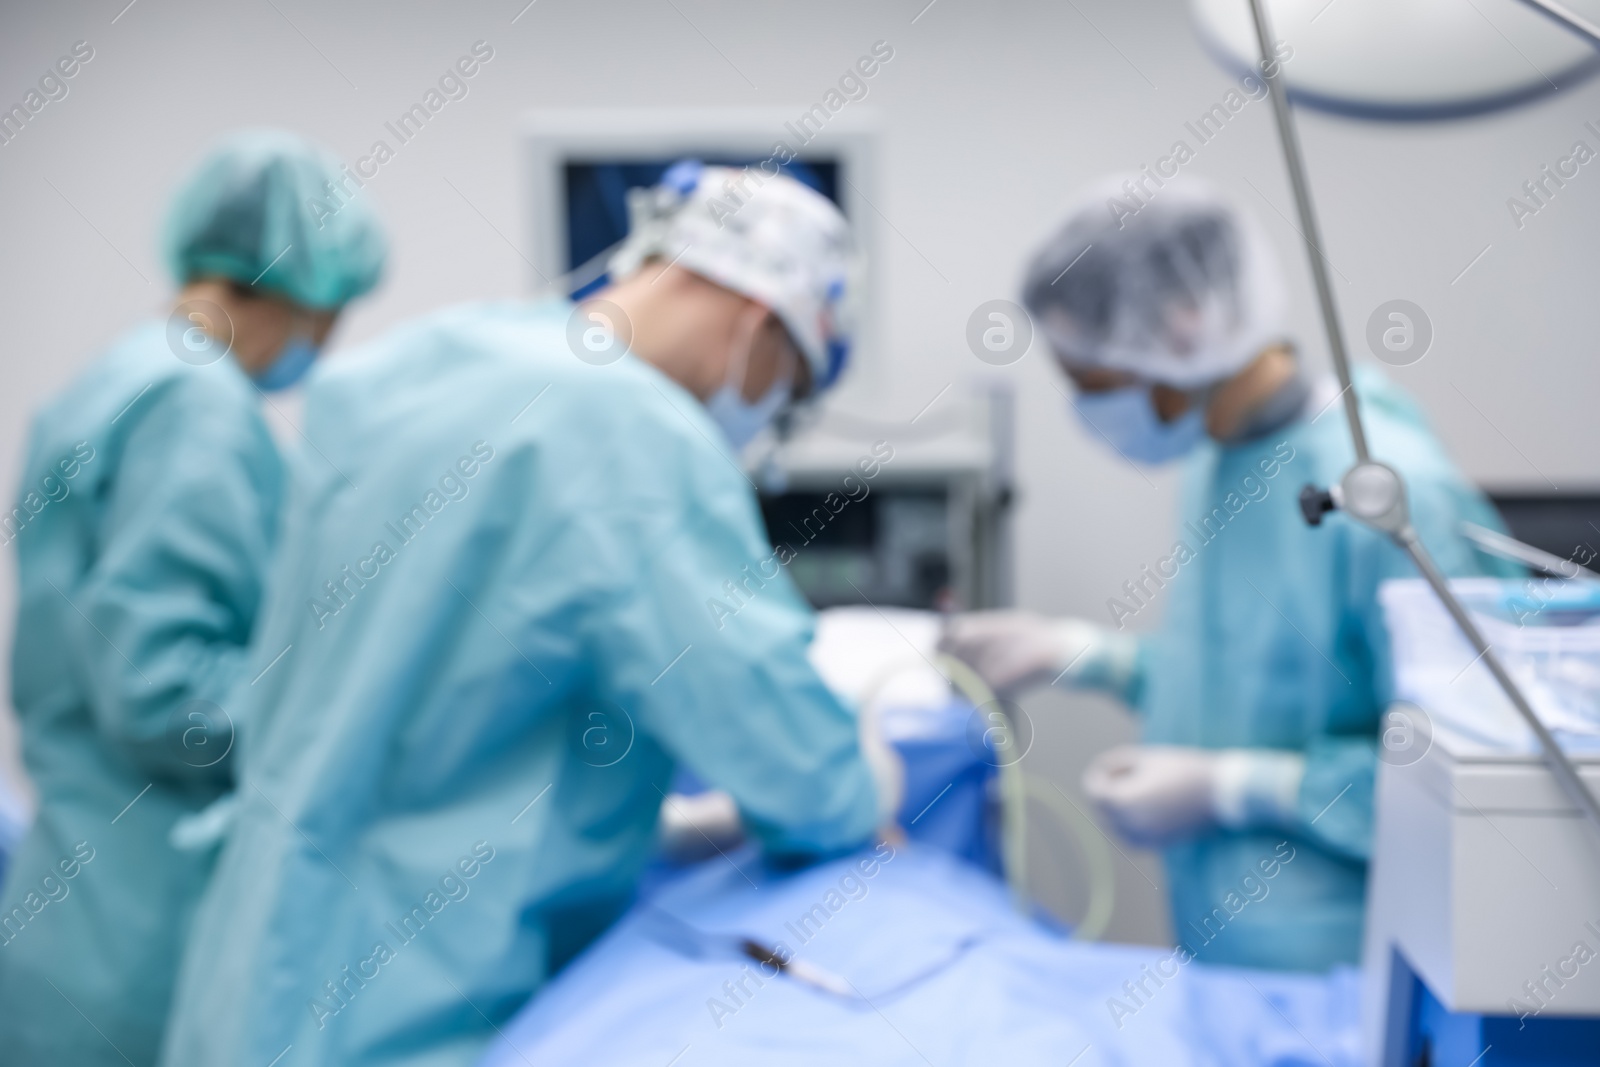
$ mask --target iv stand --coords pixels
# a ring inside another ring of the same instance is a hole
[[[1308,524],[1319,525],[1323,514],[1341,508],[1357,520],[1386,534],[1406,552],[1539,741],[1545,759],[1559,785],[1600,840],[1600,803],[1584,784],[1579,773],[1531,707],[1436,565],[1410,523],[1405,484],[1398,470],[1371,458],[1352,383],[1350,365],[1329,279],[1304,164],[1279,65],[1272,61],[1272,36],[1263,0],[1249,0],[1261,59],[1261,72],[1268,85],[1276,124],[1318,298],[1321,316],[1338,377],[1357,462],[1336,485],[1322,491],[1308,485],[1299,499]],[[1546,9],[1557,5],[1539,0],[1526,0]]]

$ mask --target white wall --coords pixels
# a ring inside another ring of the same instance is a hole
[[[1004,372],[983,367],[962,341],[968,313],[982,300],[1015,294],[1021,261],[1079,184],[1167,151],[1185,123],[1221,97],[1229,81],[1200,51],[1180,0],[737,3],[730,0],[420,2],[125,0],[13,5],[0,17],[0,104],[20,98],[73,41],[92,43],[96,56],[0,155],[0,491],[15,489],[26,419],[34,407],[142,314],[158,312],[169,294],[154,245],[163,202],[182,170],[215,134],[254,124],[295,127],[353,161],[476,40],[488,40],[495,58],[367,187],[393,233],[393,266],[379,295],[352,313],[339,340],[348,343],[452,300],[527,292],[518,117],[535,105],[791,105],[799,112],[878,38],[896,55],[872,82],[869,101],[887,125],[879,205],[893,227],[885,232],[887,351],[892,392],[872,399],[875,411],[911,416],[949,382],[1006,372],[1019,383],[1018,597],[1027,606],[1101,615],[1106,597],[1167,544],[1171,524],[1171,476],[1136,477],[1089,441],[1067,419],[1051,370],[1036,352]],[[1429,312],[1438,330],[1433,352],[1419,364],[1393,373],[1421,399],[1471,474],[1495,485],[1593,484],[1599,366],[1594,358],[1596,223],[1600,223],[1600,168],[1588,168],[1520,233],[1504,202],[1541,165],[1563,155],[1587,119],[1600,120],[1600,82],[1501,117],[1430,126],[1367,126],[1313,115],[1302,120],[1346,328],[1358,345],[1368,313],[1393,297],[1413,299]],[[1312,360],[1324,361],[1266,103],[1253,103],[1199,157],[1192,167],[1256,208],[1284,256],[1296,323]],[[9,566],[0,583],[8,639],[14,583]],[[1488,244],[1492,249],[1458,282],[1459,272]]]

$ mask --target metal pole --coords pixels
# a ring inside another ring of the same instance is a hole
[[[1600,836],[1600,804],[1585,785],[1572,763],[1538,717],[1452,591],[1404,515],[1405,496],[1398,472],[1371,461],[1352,385],[1350,369],[1327,272],[1303,160],[1280,72],[1272,64],[1272,34],[1262,0],[1250,0],[1261,61],[1261,71],[1269,86],[1276,123],[1316,287],[1325,331],[1343,390],[1349,394],[1344,405],[1357,459],[1353,472],[1369,466],[1387,469],[1398,482],[1396,501],[1386,514],[1363,516],[1361,520],[1387,533],[1410,557],[1466,637],[1483,658],[1498,684],[1538,738],[1546,761],[1558,783],[1595,832]],[[1551,0],[1538,0],[1541,8]]]
[[[1352,383],[1351,370],[1332,290],[1300,147],[1290,111],[1280,65],[1273,61],[1272,35],[1262,0],[1250,0],[1261,58],[1261,72],[1268,85],[1275,119],[1300,221],[1301,234],[1308,247],[1308,256],[1329,346],[1344,399],[1344,408],[1358,462],[1366,462],[1370,457]]]
[[[1551,770],[1568,799],[1574,803],[1596,833],[1600,835],[1600,803],[1583,782],[1577,770],[1531,707],[1465,609],[1449,588],[1447,580],[1437,568],[1411,527],[1407,526],[1395,536],[1396,542],[1404,548],[1536,737],[1544,751]]]
[[[1569,560],[1526,544],[1506,535],[1464,520],[1459,525],[1460,532],[1480,548],[1498,557],[1522,564],[1544,573],[1569,580],[1585,574],[1591,579],[1600,578],[1600,574]]]
[[[1592,45],[1600,48],[1600,26],[1586,19],[1554,0],[1522,0],[1529,6],[1534,8],[1571,31],[1584,38]]]

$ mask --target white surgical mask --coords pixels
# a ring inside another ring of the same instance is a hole
[[[745,400],[740,383],[726,382],[706,402],[707,412],[723,431],[737,452],[741,450],[769,424],[790,398],[790,382],[779,379],[766,394],[753,403]]]
[[[730,361],[728,378],[706,402],[707,412],[722,430],[736,451],[740,451],[768,425],[791,398],[792,381],[785,377],[779,377],[762,397],[753,402],[745,400],[743,393],[743,381],[749,361],[754,332],[746,340],[742,355]]]
[[[1132,385],[1110,391],[1080,394],[1073,406],[1079,417],[1097,438],[1103,435],[1120,454],[1133,461],[1148,465],[1158,465],[1178,458],[1193,449],[1205,436],[1204,413],[1206,405],[1197,401],[1182,415],[1170,422],[1162,422],[1154,409],[1149,385]]]

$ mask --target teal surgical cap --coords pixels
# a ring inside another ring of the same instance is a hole
[[[249,131],[228,136],[212,150],[180,187],[168,215],[164,242],[169,265],[181,285],[199,277],[219,277],[274,292],[303,307],[318,309],[335,309],[374,287],[380,275],[388,248],[379,223],[353,175],[343,171],[339,159],[295,134],[276,131]]]

